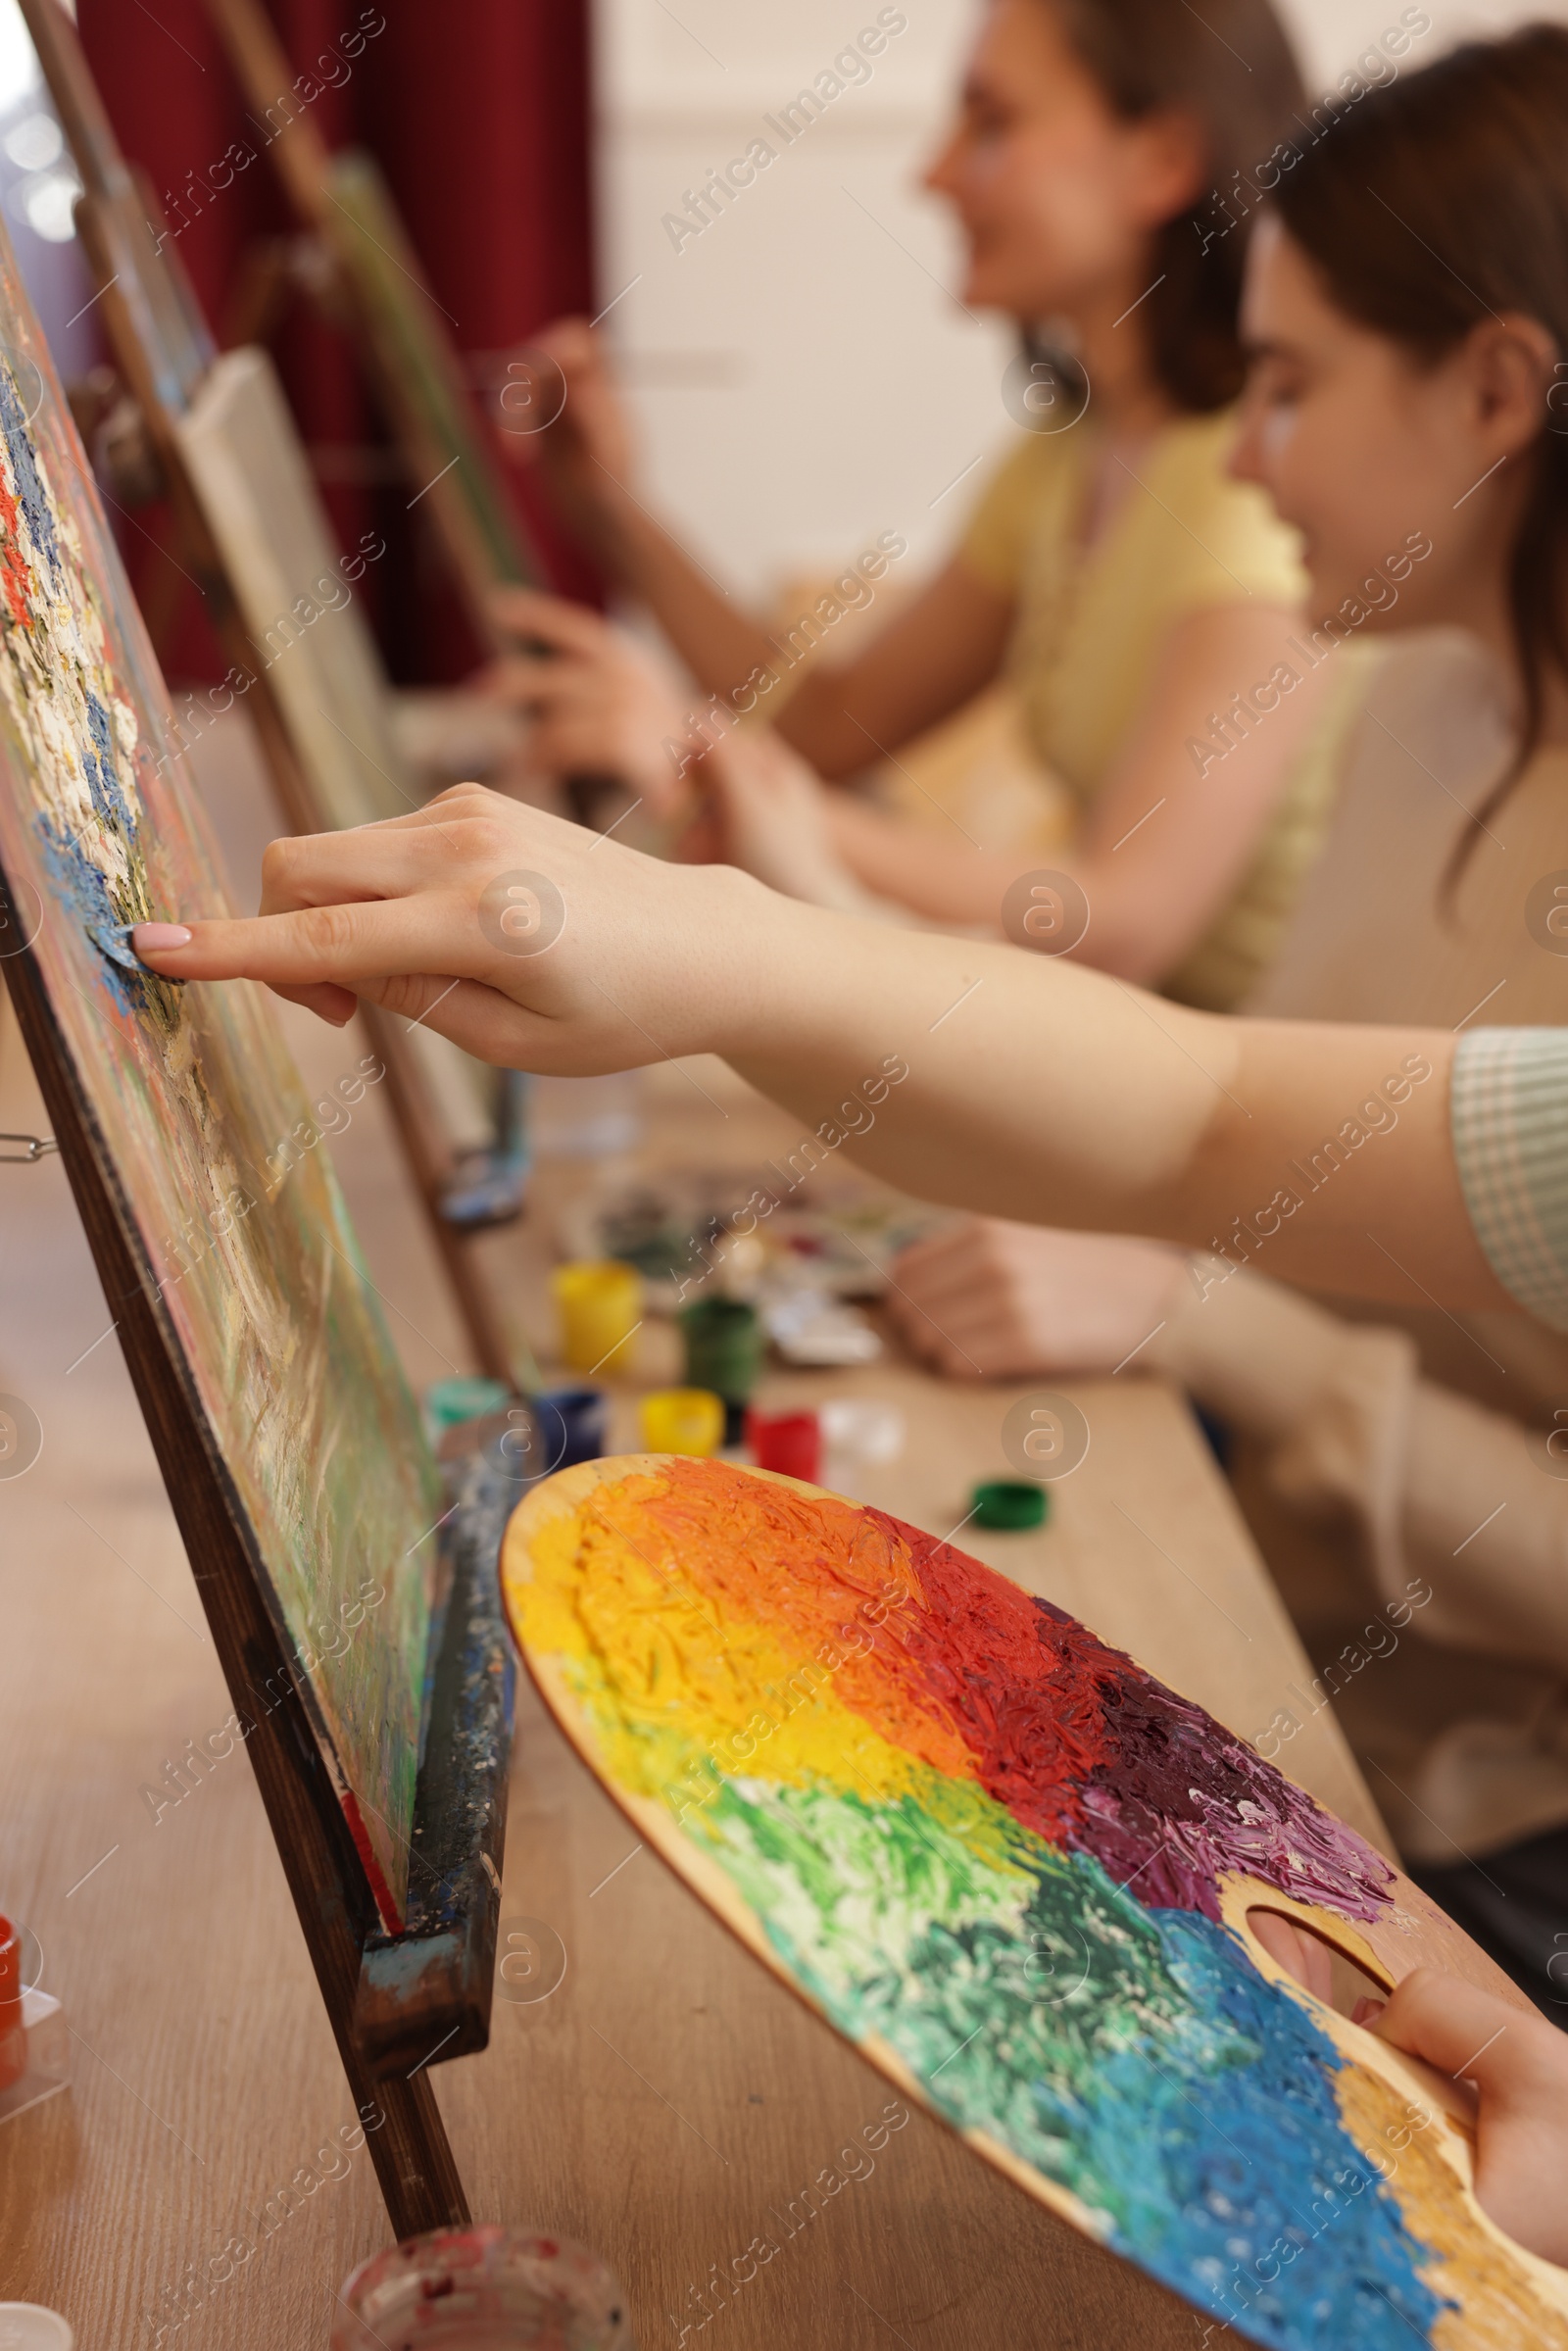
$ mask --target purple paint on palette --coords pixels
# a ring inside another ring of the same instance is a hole
[[[1390,1906],[1393,1872],[1380,1854],[1200,1708],[1152,1680],[1124,1653],[1107,1647],[1063,1612],[998,1580],[944,1543],[867,1511],[912,1563],[924,1608],[898,1612],[888,1630],[918,1676],[926,1705],[934,1699],[965,1740],[983,1786],[1038,1834],[1098,1858],[1110,1876],[1148,1906],[1189,1909],[1219,1920],[1219,1880],[1229,1873],[1254,1876],[1287,1895],[1368,1922]]]

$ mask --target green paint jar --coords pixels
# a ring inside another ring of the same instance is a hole
[[[690,1388],[709,1391],[722,1398],[726,1413],[725,1445],[739,1443],[746,1408],[760,1373],[766,1338],[756,1308],[742,1301],[720,1298],[698,1302],[683,1310],[679,1318],[685,1351],[686,1382]]]
[[[1019,1532],[1037,1529],[1047,1523],[1051,1498],[1043,1486],[1016,1481],[999,1481],[980,1484],[973,1490],[971,1523],[990,1531]]]

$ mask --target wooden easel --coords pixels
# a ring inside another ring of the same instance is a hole
[[[502,1461],[471,1460],[460,1474],[460,1503],[452,1534],[454,1578],[415,1814],[409,1931],[387,1937],[299,1687],[302,1676],[267,1606],[261,1558],[166,1313],[141,1267],[133,1220],[53,1014],[30,950],[4,959],[10,993],[111,1309],[234,1707],[254,1727],[245,1740],[314,1969],[397,2236],[467,2220],[465,2194],[430,2085],[429,2066],[486,2045],[511,1741],[513,1669],[494,1592],[494,1560],[505,1517],[520,1488]]]
[[[297,107],[276,128],[268,150],[305,229],[332,269],[332,316],[343,311],[354,328],[374,391],[402,451],[406,472],[417,485],[477,640],[498,654],[515,650],[516,641],[495,617],[495,592],[508,585],[544,585],[546,573],[508,497],[455,347],[378,167],[364,150],[329,151],[313,124]],[[269,122],[293,88],[290,64],[259,0],[207,0],[252,108]],[[622,787],[613,774],[584,772],[564,778],[565,803],[575,821],[596,827]],[[272,298],[264,286],[250,290],[260,312]],[[529,651],[543,656],[553,649],[531,643]]]
[[[76,220],[99,289],[99,305],[122,375],[139,408],[169,493],[181,547],[228,659],[252,683],[246,699],[284,819],[295,832],[320,832],[331,823],[264,665],[259,665],[236,593],[182,458],[176,426],[217,360],[216,345],[171,241],[153,226],[161,219],[149,186],[124,161],[74,25],[57,0],[22,0],[24,14],[85,186]],[[371,1044],[385,1068],[388,1103],[428,1226],[480,1371],[512,1388],[519,1376],[513,1346],[475,1259],[471,1238],[444,1214],[444,1199],[453,1171],[453,1153],[426,1078],[396,1023],[370,1004],[361,1006]]]
[[[378,169],[363,151],[329,152],[314,122],[298,107],[276,129],[267,150],[302,223],[330,258],[373,385],[416,484],[427,485],[428,509],[453,578],[480,643],[505,652],[510,642],[496,624],[491,601],[498,586],[538,582],[542,571],[503,485],[457,352]],[[254,0],[208,0],[211,15],[254,113],[269,122],[293,90],[295,73],[265,10]]]

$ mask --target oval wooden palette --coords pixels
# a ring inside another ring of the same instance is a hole
[[[1073,1621],[960,1552],[880,1513],[789,1479],[715,1462],[642,1454],[591,1463],[545,1480],[513,1514],[501,1561],[506,1607],[523,1658],[555,1719],[643,1837],[765,1965],[913,2098],[1037,2199],[1248,2338],[1284,2350],[1538,2345],[1568,2351],[1568,2276],[1505,2239],[1473,2200],[1470,2135],[1453,2089],[1312,1997],[1270,1958],[1248,1924],[1254,1907],[1297,1918],[1388,1986],[1421,1963],[1459,1973],[1523,2008],[1525,1998],[1414,1886],[1249,1746]]]

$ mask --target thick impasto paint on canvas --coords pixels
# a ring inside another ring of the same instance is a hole
[[[662,1854],[835,2025],[1056,2210],[1245,2336],[1284,2351],[1568,2344],[1568,2297],[1485,2223],[1463,2185],[1458,2136],[1393,2056],[1286,1980],[1228,1918],[1226,1896],[1273,1895],[1345,1932],[1416,1926],[1396,1905],[1411,1892],[1373,1849],[1210,1718],[1067,1617],[954,1548],[875,1511],[718,1462],[648,1458],[575,1469],[546,1483],[515,1514],[503,1562],[509,1615],[540,1687],[580,1748]]]
[[[266,997],[250,987],[181,989],[143,972],[123,946],[122,927],[148,917],[215,914],[227,909],[184,754],[166,731],[166,692],[9,248],[0,238],[0,868],[141,1244],[149,1287],[156,1288],[251,1526],[261,1561],[339,1765],[385,1911],[402,1911],[438,1547],[428,1532],[442,1511],[438,1479],[382,1323],[308,1102]],[[375,1077],[346,1043],[341,1095],[350,1105]]]

